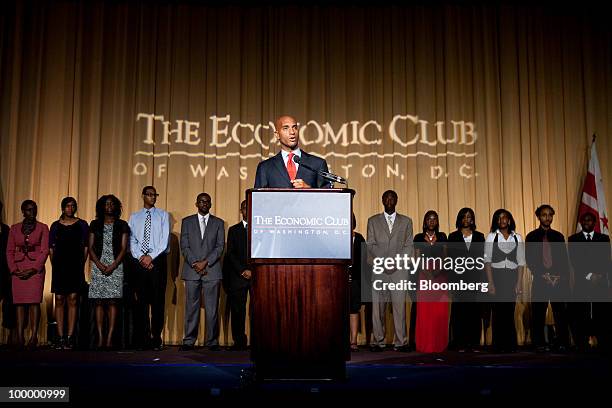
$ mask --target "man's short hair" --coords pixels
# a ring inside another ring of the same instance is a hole
[[[152,189],[156,194],[156,190],[154,186],[145,186],[142,190],[142,195],[145,195],[147,191],[147,190]]]
[[[398,200],[398,196],[396,192],[393,190],[388,190],[383,193],[381,198],[384,199],[385,196],[389,194],[393,195],[395,197],[396,201]]]
[[[200,197],[204,197],[202,196],[208,197],[212,202],[212,200],[211,196],[207,193],[206,192],[202,192],[201,194],[200,192],[196,198],[196,202],[200,200]]]
[[[555,211],[552,206],[551,206],[548,204],[541,204],[535,211],[535,212],[536,217],[539,217],[542,211],[547,208],[551,210],[553,216],[554,214],[555,216]]]

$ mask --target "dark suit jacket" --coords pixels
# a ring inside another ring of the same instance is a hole
[[[460,257],[469,258],[467,257],[473,258],[484,257],[484,248],[485,238],[484,234],[478,231],[473,231],[471,244],[468,250],[463,237],[461,230],[455,230],[448,235],[449,248],[448,255],[454,258]],[[485,280],[484,271],[475,267],[470,271],[466,270],[463,274],[453,273],[449,273],[449,280],[459,282],[457,281],[463,280],[469,282],[484,282]]]
[[[283,160],[281,151],[277,155],[259,163],[256,174],[255,183],[255,188],[292,188],[288,173]],[[328,167],[325,160],[305,152],[301,149],[301,162],[299,166],[296,178],[301,179],[313,188],[326,188],[330,187],[330,182],[321,177],[316,173],[306,168],[304,164],[316,170],[328,171]]]
[[[525,256],[529,269],[533,275],[533,282],[534,288],[544,284],[542,275],[548,272],[552,275],[558,275],[562,278],[558,288],[568,285],[569,281],[569,268],[567,256],[567,250],[565,246],[565,237],[558,231],[550,229],[547,234],[549,242],[554,243],[551,247],[552,263],[551,269],[546,269],[543,264],[542,253],[543,249],[542,244],[544,237],[544,229],[538,228],[529,233],[525,238]]]
[[[574,277],[575,281],[574,292],[578,297],[583,296],[589,297],[595,300],[602,296],[606,296],[610,274],[610,240],[609,236],[600,233],[594,232],[592,243],[600,243],[597,245],[588,245],[583,232],[572,235],[568,238],[569,255],[572,266],[574,270]],[[591,284],[585,277],[590,273],[599,273],[604,275],[602,280],[596,285]],[[602,243],[608,243],[608,245],[602,245]]]
[[[185,261],[183,265],[182,276],[182,280],[198,280],[202,277],[190,266],[197,261],[208,260],[207,273],[204,278],[205,281],[222,280],[222,271],[220,259],[222,255],[225,243],[224,224],[223,220],[211,214],[206,227],[203,239],[202,237],[197,213],[182,219],[180,245]]]
[[[242,220],[240,222],[230,227],[228,231],[227,250],[224,259],[223,272],[224,284],[227,291],[241,289],[249,286],[250,280],[241,276],[242,272],[248,268],[247,261],[247,230],[243,225]]]

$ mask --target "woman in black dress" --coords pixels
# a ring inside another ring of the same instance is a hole
[[[78,294],[85,284],[84,273],[84,268],[88,252],[88,226],[86,222],[76,217],[77,203],[73,197],[67,197],[62,200],[61,205],[62,214],[59,219],[52,224],[49,237],[49,244],[52,269],[52,286],[51,290],[55,295],[55,313],[57,325],[57,334],[56,349],[70,349],[74,347],[74,332],[77,315]],[[67,336],[64,335],[65,321],[63,314],[67,303],[68,315],[66,328]]]

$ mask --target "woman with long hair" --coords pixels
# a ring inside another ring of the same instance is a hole
[[[510,211],[503,209],[499,209],[493,214],[490,231],[486,239],[484,256],[486,273],[488,282],[488,291],[492,299],[493,350],[497,352],[515,352],[517,347],[517,338],[514,317],[516,296],[521,293],[523,269],[526,264],[524,242],[521,236],[515,232],[516,224]]]
[[[95,314],[97,334],[97,349],[111,349],[113,345],[113,336],[118,313],[118,304],[123,295],[123,283],[124,275],[123,260],[127,251],[129,236],[129,226],[125,221],[121,220],[122,206],[118,198],[113,195],[104,195],[97,200],[96,207],[96,219],[91,222],[89,237],[89,254],[92,264],[91,282],[89,290],[89,298],[95,301]],[[108,321],[108,329],[105,336],[104,332],[105,317]]]
[[[477,292],[467,290],[454,292],[451,308],[451,324],[452,344],[454,349],[460,352],[472,351],[476,352],[480,351],[480,342],[482,329],[481,320],[482,304],[477,302]],[[450,255],[455,258],[475,259],[479,257],[483,257],[485,237],[483,233],[479,232],[476,227],[476,219],[473,209],[465,207],[459,210],[456,219],[456,230],[449,234],[448,238]],[[467,283],[476,283],[483,282],[484,276],[483,270],[475,268],[459,273],[451,273],[449,280],[456,282],[462,280]]]

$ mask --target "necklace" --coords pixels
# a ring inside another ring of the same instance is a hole
[[[429,234],[429,232],[426,232],[425,235],[428,241],[430,242],[434,240],[435,236],[435,231],[433,234]]]

